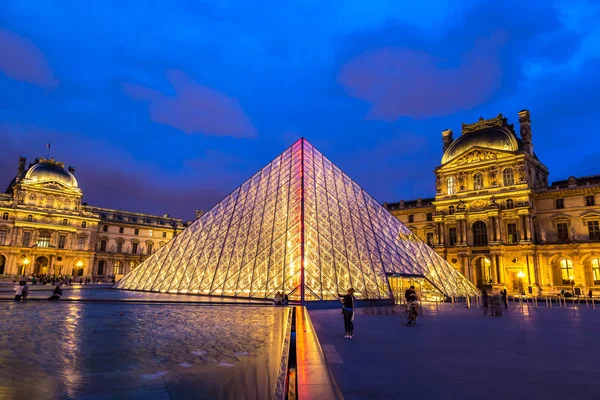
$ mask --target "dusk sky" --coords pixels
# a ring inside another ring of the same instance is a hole
[[[208,209],[303,135],[381,203],[435,195],[434,169],[442,157],[441,130],[451,128],[458,137],[462,123],[503,114],[518,127],[517,112],[525,108],[531,111],[534,151],[550,171],[550,181],[600,173],[600,3],[596,1],[405,1],[392,0],[362,1],[178,1],[131,0],[123,1],[10,0],[0,2],[0,184],[3,190],[15,175],[20,154],[31,160],[46,154],[45,144],[51,141],[51,156],[74,167],[86,202],[93,205],[193,219],[194,209]]]

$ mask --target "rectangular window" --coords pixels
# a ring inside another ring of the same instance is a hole
[[[434,244],[434,233],[432,232],[427,232],[426,235],[427,243],[429,246],[433,246]]]
[[[9,214],[5,212],[4,214],[3,212],[2,220],[8,220]]]
[[[588,221],[589,239],[590,240],[600,240],[600,222],[598,221]]]
[[[31,232],[25,232],[24,231],[22,240],[22,244],[24,247],[28,247],[30,245],[31,237]]]
[[[79,237],[78,240],[78,249],[80,250],[84,250],[85,241],[85,237]]]
[[[163,232],[162,236],[164,237],[162,238],[166,238],[167,236],[167,232]]]
[[[106,250],[107,241],[105,240],[101,240],[100,245],[100,250],[101,252],[105,252]]]
[[[508,239],[508,243],[517,243],[518,241],[517,224],[513,223],[508,223],[507,226]]]
[[[59,249],[63,249],[65,248],[66,240],[66,235],[60,235],[59,238],[58,247]]]
[[[149,231],[149,236],[152,237],[153,235],[153,231],[151,228]]]
[[[414,221],[414,214],[413,216],[412,214],[408,216],[408,221],[409,223],[413,223]]]
[[[594,195],[589,195],[585,197],[586,202],[586,206],[594,206],[595,204],[595,200]]]
[[[121,253],[122,251],[123,243],[122,241],[118,241],[117,244],[117,253]]]
[[[124,227],[119,227],[119,233],[122,233],[120,234],[124,233]]]
[[[569,239],[568,224],[566,223],[557,223],[557,225],[558,241],[563,242],[567,242]]]
[[[457,232],[456,227],[450,227],[448,231],[449,237],[449,246],[455,246],[457,241]]]
[[[555,201],[556,209],[564,209],[564,199],[556,199]]]
[[[134,234],[137,235],[139,234],[139,230],[137,227],[134,231]]]
[[[433,214],[431,213],[427,213],[426,220],[429,221],[433,221]]]
[[[32,222],[33,220],[33,219],[32,215],[28,215],[27,218],[27,222]]]
[[[107,232],[108,230],[108,226],[107,225],[103,225],[103,232]]]
[[[139,243],[133,243],[132,246],[132,252],[133,254],[137,254],[138,244]]]
[[[6,241],[7,231],[2,230],[4,231],[0,231],[0,245],[4,245]]]
[[[448,211],[448,212],[450,215],[454,214],[455,208],[454,206],[449,206]]]
[[[147,246],[147,253],[148,255],[152,254],[153,244],[151,243],[150,242]]]

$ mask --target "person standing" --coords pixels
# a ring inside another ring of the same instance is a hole
[[[30,288],[26,281],[23,281],[23,289],[22,298],[22,302],[25,302],[27,299],[29,294]]]
[[[354,336],[354,324],[353,324],[355,304],[354,290],[355,289],[351,288],[347,290],[347,295],[342,295],[338,293],[338,299],[342,302],[343,306],[342,314],[343,314],[345,330],[345,334],[344,338],[348,339],[352,339]]]
[[[507,291],[508,290],[504,289],[500,291],[501,298],[505,308],[506,309],[508,308]]]
[[[280,291],[277,291],[277,292],[274,297],[274,304],[277,305],[281,305],[282,300],[282,296]]]
[[[489,297],[488,299],[488,294],[485,288],[483,289],[482,290],[482,303],[484,316],[487,316],[488,307],[488,303]]]

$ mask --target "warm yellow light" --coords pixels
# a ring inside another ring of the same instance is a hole
[[[526,275],[521,271],[519,271],[517,275],[519,278],[522,278]]]
[[[30,262],[31,261],[27,258],[26,257],[23,261],[23,264],[28,265]]]
[[[571,280],[575,279],[574,278],[574,276],[570,275],[569,278]]]
[[[76,265],[77,267],[81,267],[83,266],[83,262],[80,260],[78,261],[77,261]]]

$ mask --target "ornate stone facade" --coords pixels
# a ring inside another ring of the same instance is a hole
[[[515,292],[521,290],[537,294],[555,294],[563,290],[587,294],[590,289],[600,295],[600,175],[580,178],[571,178],[548,185],[548,171],[533,152],[529,110],[519,111],[520,139],[502,115],[489,120],[482,119],[474,124],[463,124],[462,136],[455,140],[450,129],[442,133],[444,153],[441,165],[435,169],[436,197],[432,198],[386,204],[388,209],[472,281],[479,286],[490,285]]]
[[[157,216],[90,206],[81,202],[82,192],[74,175],[75,171],[71,166],[66,171],[62,162],[40,158],[26,168],[26,158],[20,157],[16,176],[10,184],[6,192],[0,195],[0,275],[56,274],[92,277],[119,277],[128,272],[186,227],[183,220]]]

